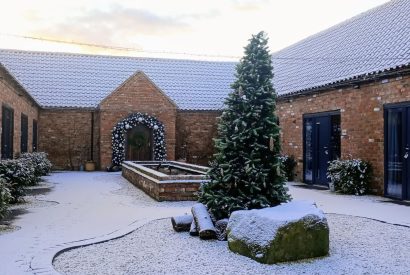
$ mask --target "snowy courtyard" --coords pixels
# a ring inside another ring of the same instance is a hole
[[[14,220],[15,231],[0,233],[0,247],[5,248],[0,250],[0,274],[51,274],[56,273],[52,266],[59,272],[65,274],[173,274],[178,273],[201,274],[215,273],[230,274],[298,274],[302,273],[313,274],[363,274],[397,274],[407,272],[410,268],[408,261],[410,240],[410,207],[392,203],[386,198],[371,196],[359,197],[333,194],[326,190],[311,190],[298,187],[296,183],[288,184],[293,198],[314,200],[327,215],[330,229],[330,255],[324,258],[274,265],[263,265],[229,251],[226,242],[212,241],[203,241],[185,234],[173,232],[169,217],[189,212],[193,202],[157,202],[122,178],[120,173],[87,172],[58,172],[46,177],[45,185],[50,186],[51,191],[31,197],[25,211]],[[115,239],[114,240],[70,250],[69,248]]]

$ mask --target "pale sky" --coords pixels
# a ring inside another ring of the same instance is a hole
[[[389,0],[200,0],[78,0],[0,0],[1,5],[0,18],[0,48],[32,50],[146,56],[169,57],[169,54],[161,54],[157,52],[171,52],[207,55],[214,55],[213,59],[225,59],[221,56],[242,56],[244,47],[251,35],[263,30],[269,34],[271,52],[274,52],[367,10],[387,2]],[[77,42],[139,49],[150,53],[134,51],[115,51],[102,48],[63,44],[15,37],[10,35],[15,35]],[[201,59],[208,57],[184,55],[170,55],[174,57]]]

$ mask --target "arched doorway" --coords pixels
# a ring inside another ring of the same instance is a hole
[[[166,159],[165,129],[163,124],[154,117],[147,115],[149,114],[135,113],[130,115],[126,118],[120,121],[113,127],[112,134],[112,166],[120,165],[125,160],[149,160],[162,161]]]
[[[138,125],[128,130],[127,129],[125,147],[125,160],[140,161],[153,160],[153,137],[152,130],[144,125]]]

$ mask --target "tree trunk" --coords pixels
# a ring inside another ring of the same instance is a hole
[[[197,203],[192,207],[191,211],[193,215],[194,220],[196,224],[197,229],[199,233],[199,237],[202,239],[212,239],[216,237],[216,230],[214,226],[210,216],[205,205],[201,203]]]

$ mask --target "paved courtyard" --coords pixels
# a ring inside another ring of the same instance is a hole
[[[30,208],[28,213],[18,216],[14,223],[20,230],[0,235],[0,274],[52,274],[57,272],[52,268],[52,259],[57,252],[67,248],[101,241],[123,235],[153,220],[189,212],[192,202],[156,202],[140,191],[138,191],[117,173],[95,172],[91,173],[81,172],[59,172],[45,178],[47,182],[55,184],[50,193],[36,197],[44,201],[55,202],[46,207],[38,207]],[[297,187],[293,183],[288,186],[294,199],[308,199],[316,201],[317,205],[327,213],[335,213],[370,218],[393,224],[410,226],[410,207],[389,203],[387,199],[374,196],[359,197],[338,195],[333,194],[326,190],[309,190]]]

